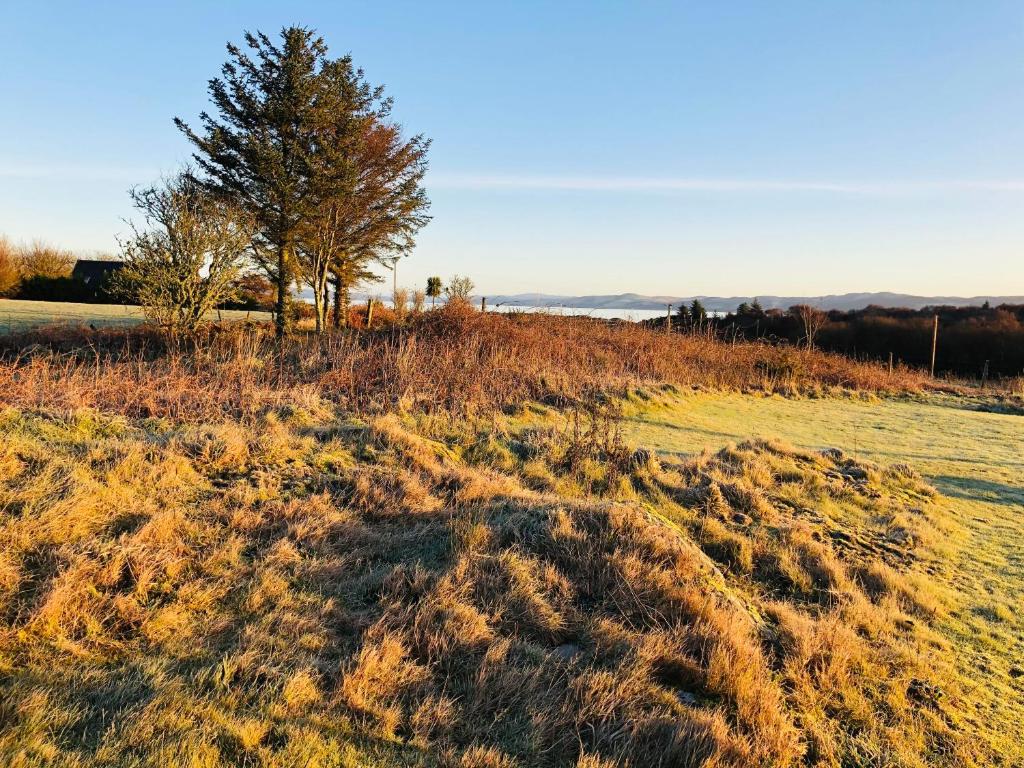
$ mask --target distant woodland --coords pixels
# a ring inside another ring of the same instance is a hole
[[[754,302],[722,317],[710,316],[700,308],[686,307],[672,318],[675,330],[713,333],[725,339],[753,340],[757,339],[811,346],[865,360],[887,362],[891,353],[894,363],[923,368],[930,367],[934,322],[937,315],[936,373],[980,379],[1020,376],[1024,369],[1024,305],[965,307],[937,306],[917,310],[870,307],[858,310],[825,312],[804,307],[794,307],[789,310],[763,310]],[[666,320],[662,319],[653,323],[662,327]]]

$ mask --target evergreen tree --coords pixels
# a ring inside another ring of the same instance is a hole
[[[691,319],[694,324],[699,324],[705,321],[708,317],[707,312],[700,300],[695,298],[690,307],[690,313]]]
[[[259,226],[252,246],[255,257],[277,286],[276,328],[279,339],[288,331],[290,291],[295,278],[294,257],[300,223],[313,213],[320,200],[311,185],[324,158],[325,125],[330,123],[330,111],[337,106],[341,94],[334,90],[340,79],[323,74],[352,67],[348,57],[335,61],[328,60],[326,44],[312,30],[299,27],[283,28],[279,45],[262,33],[244,35],[248,53],[232,43],[227,46],[229,60],[222,66],[222,77],[209,81],[209,92],[216,114],[200,113],[198,133],[177,117],[175,123],[196,147],[195,160],[204,174],[204,185],[251,213]]]

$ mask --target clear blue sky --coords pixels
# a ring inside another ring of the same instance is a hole
[[[1014,2],[585,2],[288,2],[4,2],[0,19],[0,232],[20,241],[39,237],[79,251],[112,250],[131,210],[126,190],[183,164],[190,150],[170,121],[176,115],[191,120],[207,105],[206,82],[225,59],[224,44],[247,29],[274,32],[291,22],[316,27],[337,54],[351,52],[373,82],[386,84],[404,126],[434,139],[428,184],[435,217],[400,270],[400,283],[417,286],[430,274],[469,273],[483,292],[801,294],[886,290],[931,294],[1024,293],[1024,3]]]

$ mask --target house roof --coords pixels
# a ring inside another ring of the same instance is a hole
[[[72,277],[81,280],[87,284],[92,282],[101,280],[111,273],[116,271],[124,266],[123,262],[118,260],[80,260],[76,262],[72,272]]]

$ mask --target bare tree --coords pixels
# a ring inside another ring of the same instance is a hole
[[[45,278],[60,278],[70,276],[76,260],[71,252],[59,249],[37,240],[29,246],[20,249],[19,257],[21,273],[26,278],[40,277]]]
[[[396,319],[400,322],[406,318],[409,310],[409,291],[405,288],[395,288],[392,295],[393,307]]]
[[[447,300],[449,304],[460,302],[468,302],[475,285],[469,277],[454,275],[444,289]]]
[[[423,312],[424,308],[426,295],[424,291],[420,289],[417,289],[412,292],[412,301],[413,305],[412,309],[413,313],[417,315]]]
[[[254,223],[251,217],[224,200],[209,193],[187,175],[181,175],[152,187],[132,190],[132,199],[143,214],[146,228],[133,227],[133,236],[122,245],[125,264],[115,278],[120,291],[138,300],[149,317],[172,332],[194,331],[209,311],[236,295],[247,248],[253,236]]]
[[[316,330],[319,334],[327,327],[328,296],[327,288],[332,269],[343,256],[341,243],[344,233],[340,225],[341,210],[339,205],[325,204],[320,211],[303,222],[299,239],[301,244],[297,251],[296,265],[299,277],[310,286],[313,292]]]
[[[820,309],[806,304],[801,304],[791,308],[790,312],[796,316],[801,322],[803,330],[803,335],[806,345],[809,350],[814,348],[815,338],[827,319],[827,314]]]

